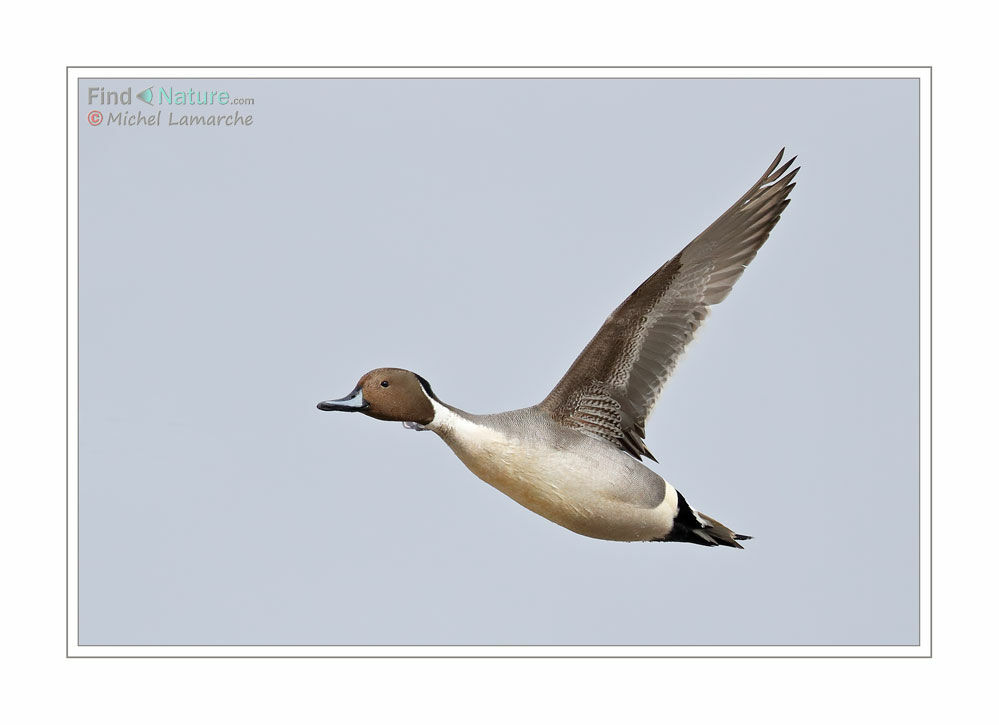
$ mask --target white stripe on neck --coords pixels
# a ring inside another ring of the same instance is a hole
[[[425,428],[441,434],[475,424],[451,410],[451,409],[428,396],[434,411],[434,415],[433,419]]]
[[[463,415],[452,410],[438,401],[431,399],[434,410],[434,419],[426,428],[435,432],[447,441],[452,447],[456,446],[469,452],[488,448],[493,449],[498,446],[505,449],[512,442],[500,431],[488,426],[473,421]]]

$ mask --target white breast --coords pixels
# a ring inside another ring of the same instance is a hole
[[[501,431],[479,424],[453,412],[448,408],[433,401],[436,416],[427,428],[439,434],[468,468],[479,477],[520,501],[515,494],[521,489],[535,487],[537,477],[536,462],[526,449],[522,441],[512,438]]]

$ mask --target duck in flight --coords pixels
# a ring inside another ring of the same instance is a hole
[[[657,461],[644,442],[646,422],[679,357],[713,306],[723,300],[766,240],[788,204],[798,167],[789,171],[795,159],[782,164],[783,149],[762,176],[740,199],[668,262],[658,269],[615,309],[549,395],[536,406],[488,415],[470,414],[440,400],[424,377],[400,368],[379,368],[366,373],[347,397],[318,403],[319,410],[357,412],[379,420],[402,421],[407,427],[435,432],[473,473],[531,511],[581,535],[614,541],[674,541],[742,548],[740,541],[750,538],[693,509],[675,488],[642,463],[642,457]]]

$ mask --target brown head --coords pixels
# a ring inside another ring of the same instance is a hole
[[[396,368],[379,368],[366,373],[360,380],[354,390],[344,398],[320,402],[317,406],[322,411],[333,411],[359,412],[379,420],[413,422],[423,425],[431,423],[434,417],[434,409],[431,400],[433,393],[426,380],[410,371]]]

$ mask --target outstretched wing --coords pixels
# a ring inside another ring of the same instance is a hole
[[[606,438],[639,460],[644,456],[656,460],[644,443],[645,423],[679,357],[707,315],[709,306],[722,302],[769,235],[787,204],[798,167],[787,173],[795,158],[779,166],[784,153],[783,148],[762,177],[728,210],[640,286],[610,316],[550,394],[539,406],[560,422]]]

